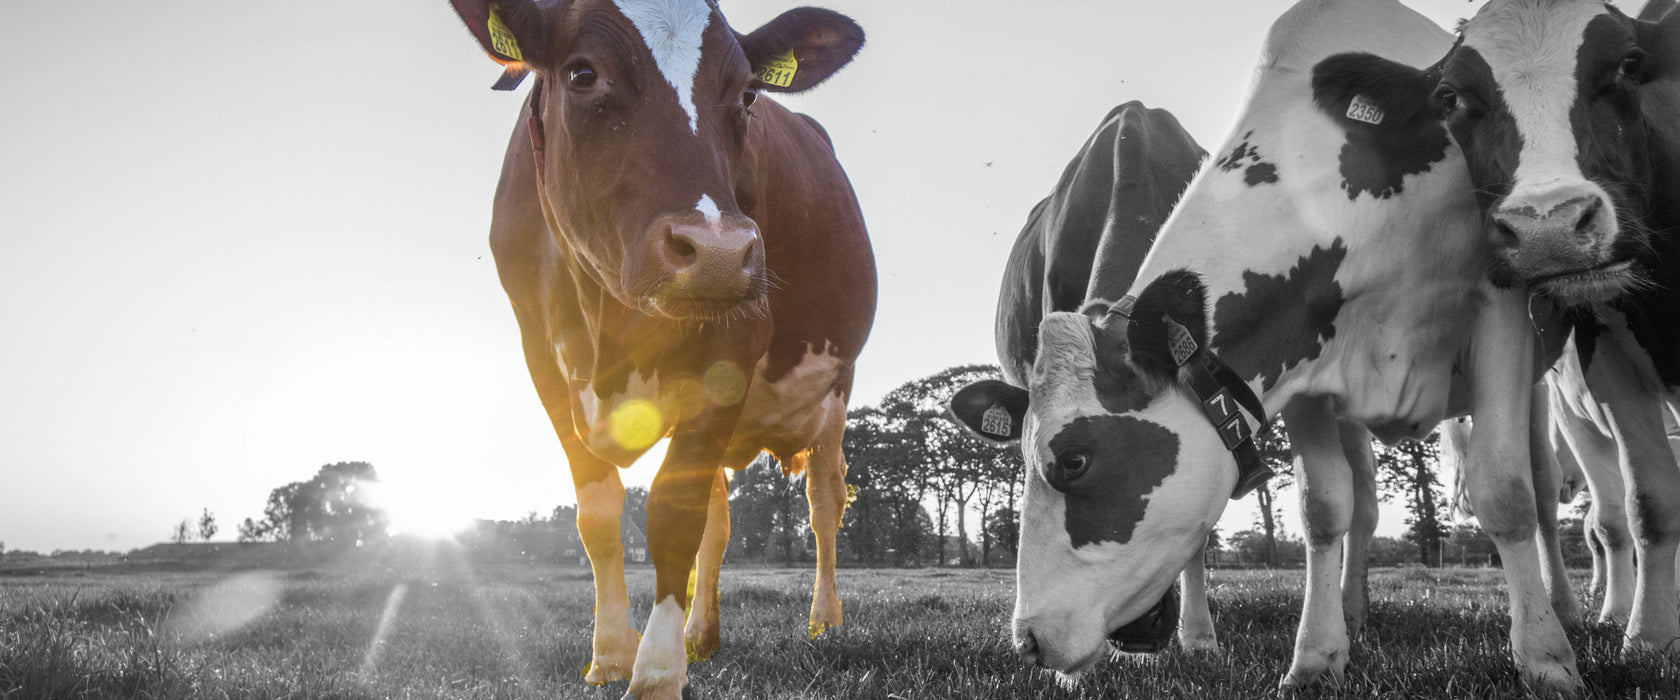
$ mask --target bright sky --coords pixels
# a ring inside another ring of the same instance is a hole
[[[515,325],[486,248],[490,201],[520,96],[488,90],[498,73],[443,0],[256,2],[0,2],[0,489],[0,540],[13,549],[127,549],[163,540],[174,522],[209,507],[229,538],[238,519],[258,516],[270,488],[311,477],[324,462],[367,460],[410,502],[465,515],[507,519],[575,500],[562,452],[525,373]],[[829,0],[864,26],[870,39],[856,63],[810,95],[784,100],[825,124],[862,201],[882,277],[880,313],[858,371],[854,405],[873,401],[903,382],[958,363],[995,362],[992,324],[999,274],[1022,221],[1109,108],[1130,98],[1173,110],[1206,149],[1215,150],[1229,128],[1266,28],[1290,3],[1279,0],[1096,0],[1031,3],[967,0]],[[724,0],[733,27],[749,31],[791,5],[786,0]],[[1430,0],[1413,4],[1447,26],[1478,6],[1463,0]],[[1254,517],[1247,504],[1234,504],[1223,530],[1243,529]],[[625,475],[628,483],[647,483],[653,471],[644,463]],[[1399,532],[1401,514],[1385,511],[1383,533]]]

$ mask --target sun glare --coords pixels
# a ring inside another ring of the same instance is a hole
[[[452,493],[445,482],[431,483],[413,483],[398,481],[369,485],[369,501],[385,511],[389,518],[388,534],[415,536],[430,539],[440,539],[454,536],[472,528],[476,518],[467,510],[458,493]]]

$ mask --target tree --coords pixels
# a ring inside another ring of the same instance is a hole
[[[173,526],[170,536],[170,542],[177,544],[183,544],[187,542],[191,539],[192,526],[190,520],[183,519]]]
[[[1279,565],[1278,541],[1279,525],[1279,512],[1276,502],[1277,491],[1291,487],[1294,480],[1294,456],[1281,418],[1269,430],[1254,436],[1256,447],[1263,462],[1277,475],[1254,491],[1257,502],[1260,530],[1264,538],[1264,563],[1268,566],[1275,567]]]
[[[384,535],[388,519],[384,512],[368,500],[365,485],[379,481],[373,466],[365,462],[341,462],[322,466],[308,482],[293,482],[272,490],[265,506],[263,520],[249,527],[241,526],[241,539],[283,541],[320,541],[335,542],[345,546],[355,546]]]
[[[258,523],[247,517],[237,526],[237,535],[238,541],[243,543],[263,541],[266,537],[264,530]]]
[[[736,471],[733,479],[729,482],[732,548],[744,557],[769,560],[773,549],[784,566],[805,559],[804,534],[808,513],[805,503],[802,478],[784,476],[772,457],[762,455],[746,468]]]
[[[1447,534],[1440,518],[1447,505],[1441,493],[1438,477],[1440,466],[1440,434],[1437,430],[1421,441],[1408,440],[1377,450],[1379,495],[1385,502],[1396,496],[1402,498],[1407,511],[1407,539],[1417,544],[1420,561],[1427,566],[1440,566],[1442,562],[1442,544]]]
[[[200,539],[207,542],[211,540],[218,531],[218,528],[215,517],[207,508],[204,508],[198,522],[198,534]]]
[[[849,467],[847,478],[849,489],[855,489],[855,500],[846,510],[840,535],[842,546],[861,563],[891,563],[898,566],[921,562],[924,547],[930,535],[929,519],[921,503],[929,480],[917,446],[921,445],[915,417],[888,413],[876,407],[863,407],[851,410],[843,445]]]
[[[947,416],[950,398],[961,388],[976,381],[1000,378],[1000,371],[994,365],[965,365],[950,368],[930,376],[909,382],[887,394],[880,403],[882,411],[905,420],[914,436],[907,446],[919,454],[931,477],[936,506],[938,530],[937,550],[942,565],[945,561],[944,547],[947,535],[948,514],[954,515],[960,563],[970,564],[967,518],[970,502],[986,490],[981,510],[983,541],[991,503],[1002,499],[993,484],[1014,481],[1022,470],[1018,447],[995,445],[975,438]],[[1005,494],[1013,494],[1013,486],[1002,486]]]

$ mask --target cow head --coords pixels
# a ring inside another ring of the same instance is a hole
[[[1198,348],[1207,348],[1206,292],[1196,276],[1179,270],[1156,279],[1138,297],[1129,319],[1118,310],[1099,308],[1087,314],[1062,312],[1047,314],[1039,325],[1039,344],[1026,390],[1000,381],[982,381],[960,390],[951,401],[953,414],[979,436],[999,443],[1019,440],[1028,467],[1020,534],[1014,633],[1016,648],[1027,660],[1075,676],[1105,656],[1107,639],[1134,622],[1159,619],[1173,582],[1220,516],[1237,480],[1237,464],[1179,374],[1187,339]],[[1145,624],[1158,635],[1171,635],[1174,626]]]
[[[747,157],[754,102],[760,92],[797,92],[813,87],[850,61],[864,41],[861,29],[844,15],[813,8],[793,9],[748,35],[734,33],[711,0],[452,0],[458,13],[492,58],[508,66],[510,76],[535,73],[527,123],[546,223],[579,270],[623,304],[656,316],[701,320],[723,318],[762,307],[768,285],[758,224],[745,213],[753,210],[752,189],[736,187],[752,164]]]
[[[1460,41],[1443,62],[1433,98],[1463,150],[1497,251],[1493,280],[1499,283],[1527,282],[1569,304],[1607,300],[1641,284],[1644,276],[1635,258],[1649,246],[1649,230],[1642,223],[1652,207],[1650,84],[1680,77],[1680,14],[1655,23],[1629,18],[1603,1],[1493,0],[1463,26]],[[1665,111],[1658,119],[1675,119]]]

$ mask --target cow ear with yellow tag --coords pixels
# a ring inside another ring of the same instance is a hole
[[[983,380],[961,388],[951,399],[950,410],[953,417],[978,437],[996,444],[1006,444],[1021,439],[1025,417],[1030,405],[1028,391],[998,380]]]
[[[770,92],[801,92],[821,83],[852,60],[864,43],[864,31],[850,18],[829,10],[803,6],[786,12],[749,34],[736,36],[755,73],[757,88]]]
[[[550,23],[542,8],[531,0],[450,0],[456,12],[493,61],[504,66],[504,76],[493,87],[499,90],[509,90],[518,85],[533,65],[541,65],[545,62]]]

